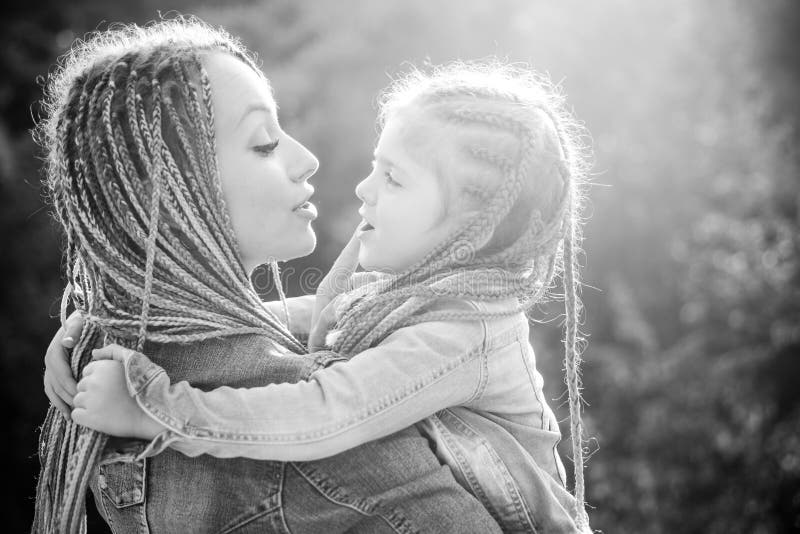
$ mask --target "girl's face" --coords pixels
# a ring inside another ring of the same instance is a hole
[[[244,265],[249,271],[270,260],[286,260],[307,255],[314,249],[317,241],[310,223],[317,217],[316,207],[308,202],[315,189],[306,181],[317,171],[318,161],[311,152],[281,129],[277,119],[277,107],[266,81],[243,62],[227,54],[214,52],[203,59],[212,89],[218,164],[223,194]]]
[[[373,170],[356,188],[356,194],[363,204],[359,211],[364,220],[359,232],[360,243],[359,262],[366,269],[394,273],[399,273],[412,266],[465,222],[465,213],[453,213],[445,209],[446,198],[439,181],[428,163],[412,156],[404,147],[403,132],[404,121],[402,117],[395,117],[388,120],[382,132],[374,154]]]

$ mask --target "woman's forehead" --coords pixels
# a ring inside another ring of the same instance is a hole
[[[268,81],[264,76],[254,71],[251,67],[240,60],[228,54],[219,53],[210,55],[203,59],[204,67],[208,74],[211,87],[216,119],[220,126],[231,128],[237,127],[247,115],[259,110],[275,115],[277,107]]]

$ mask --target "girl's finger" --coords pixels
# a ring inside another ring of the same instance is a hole
[[[76,407],[71,411],[70,416],[73,422],[77,424],[86,427],[87,417],[86,419],[87,411],[82,408]]]
[[[73,396],[73,405],[74,405],[76,401],[75,400],[81,393],[87,391],[88,387],[88,383],[87,381],[82,379],[82,380],[78,382],[77,387],[77,392],[75,396]]]
[[[73,400],[73,406],[74,406],[73,410],[80,408],[86,408],[86,393],[80,390],[75,396]]]
[[[358,238],[359,228],[357,227],[335,261],[333,266],[354,271],[358,264],[358,256],[360,249],[360,242]]]
[[[322,283],[320,289],[317,293],[329,296],[334,296],[347,291],[349,278],[355,271],[358,266],[358,257],[360,249],[360,242],[358,238],[358,230],[357,228],[338,256]]]
[[[321,312],[317,322],[313,325],[312,330],[309,335],[308,347],[310,352],[314,352],[325,348],[325,340],[327,335],[330,330],[336,324],[336,314],[335,305],[329,303]]]

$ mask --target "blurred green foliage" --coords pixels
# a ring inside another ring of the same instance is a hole
[[[583,375],[590,458],[586,471],[593,528],[619,533],[763,533],[800,531],[800,297],[800,165],[798,119],[800,108],[800,50],[792,40],[800,33],[800,7],[791,0],[710,0],[704,3],[623,0],[546,2],[529,0],[379,2],[290,0],[228,2],[223,6],[188,1],[124,3],[49,0],[8,7],[0,22],[0,223],[4,255],[0,277],[3,295],[0,344],[3,383],[0,395],[12,418],[2,447],[15,497],[6,501],[5,525],[11,532],[28,528],[36,475],[35,435],[47,405],[41,390],[42,355],[54,330],[61,285],[59,236],[41,195],[38,153],[28,135],[40,90],[36,77],[44,75],[74,38],[114,20],[143,22],[171,9],[195,14],[240,36],[259,56],[275,90],[283,126],[318,155],[323,165],[313,181],[320,210],[318,251],[286,268],[288,292],[298,294],[302,269],[328,266],[358,220],[353,187],[368,172],[375,138],[375,97],[393,75],[411,64],[497,56],[530,63],[563,84],[570,102],[592,133],[595,163],[588,203],[584,262],[587,348]],[[533,336],[548,395],[565,418],[558,302],[544,306]]]

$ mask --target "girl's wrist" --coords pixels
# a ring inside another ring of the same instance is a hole
[[[136,437],[140,439],[149,440],[153,440],[162,432],[168,428],[152,417],[139,407],[139,412],[136,424]]]

